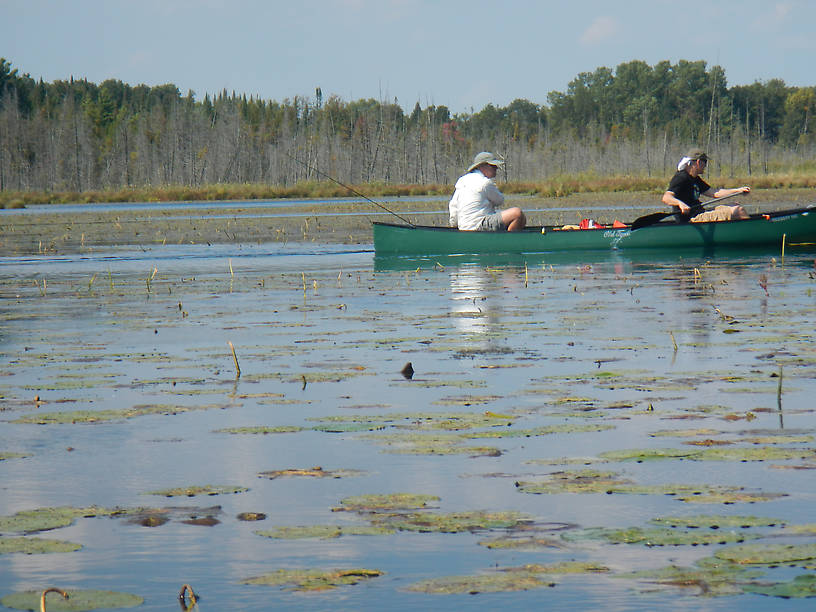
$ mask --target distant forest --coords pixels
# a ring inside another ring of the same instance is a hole
[[[698,61],[661,62],[653,66],[638,60],[577,75],[564,92],[551,91],[545,105],[518,98],[504,108],[489,104],[477,113],[453,113],[445,106],[417,104],[406,113],[397,101],[366,99],[347,101],[316,89],[313,97],[269,101],[225,91],[199,100],[192,90],[183,96],[175,85],[129,85],[115,79],[96,84],[83,80],[38,81],[12,67],[11,63],[0,57],[0,191],[79,191],[167,185],[267,184],[284,186],[333,177],[348,184],[451,184],[479,150],[493,150],[508,159],[503,181],[534,182],[565,175],[604,176],[669,176],[682,153],[691,145],[702,145],[714,159],[710,173],[733,176],[814,171],[816,140],[811,124],[816,104],[816,87],[789,87],[780,79],[728,88],[724,69]]]

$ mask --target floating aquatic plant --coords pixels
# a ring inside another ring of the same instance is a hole
[[[363,476],[365,472],[358,470],[345,469],[329,470],[324,470],[321,466],[317,466],[310,468],[296,468],[292,469],[276,470],[260,472],[258,476],[262,478],[266,478],[271,480],[283,477],[302,477],[325,478],[332,478],[336,479],[350,477]]]
[[[97,507],[74,508],[70,507],[56,507],[54,508],[42,508],[20,511],[12,515],[0,516],[0,533],[32,533],[60,528],[73,524],[76,519],[82,517],[90,517],[102,515],[109,515],[115,511]]]
[[[725,531],[703,531],[688,529],[630,527],[625,529],[615,528],[593,528],[565,533],[562,537],[569,541],[592,540],[604,540],[613,544],[642,544],[646,546],[667,546],[725,544],[745,541],[747,539],[755,539],[762,536],[755,534],[748,534],[743,532]]]
[[[204,485],[202,486],[195,486],[174,488],[147,492],[146,495],[154,495],[170,497],[180,497],[184,496],[189,497],[204,495],[212,496],[224,494],[234,494],[248,491],[249,489],[245,487],[223,486]]]
[[[281,569],[271,573],[242,580],[241,584],[253,585],[284,586],[296,591],[318,591],[329,590],[343,586],[359,584],[359,582],[382,576],[384,571],[368,569],[300,570]]]
[[[271,530],[255,531],[256,535],[274,539],[308,539],[312,538],[323,539],[334,539],[343,536],[362,536],[385,535],[392,533],[396,530],[385,527],[363,526],[315,525],[311,526],[295,526],[279,527]]]
[[[214,431],[214,433],[245,434],[261,434],[265,435],[269,434],[288,433],[296,433],[304,430],[304,427],[294,426],[248,426],[244,427],[223,428]]]
[[[0,461],[19,458],[26,458],[32,456],[29,454],[13,452],[0,452]]]
[[[102,609],[115,609],[130,608],[142,605],[145,601],[142,597],[130,593],[96,590],[65,590],[69,598],[49,600],[47,610],[57,612],[81,612]],[[0,599],[0,603],[9,608],[20,610],[31,610],[40,609],[41,591],[27,591],[9,595]]]
[[[729,547],[718,551],[714,555],[720,559],[740,564],[761,565],[794,564],[798,562],[816,559],[816,543],[795,545],[789,544],[752,544]]]
[[[496,529],[512,529],[525,525],[530,525],[533,521],[532,517],[521,513],[515,512],[461,511],[463,512],[442,513],[420,512],[401,514],[376,514],[371,519],[374,524],[402,531],[445,533],[454,533],[484,531]]]
[[[82,545],[71,542],[33,537],[0,537],[0,554],[20,553],[29,554],[62,553],[65,552],[72,552],[81,549]]]
[[[693,595],[706,597],[729,596],[743,593],[741,583],[761,574],[733,564],[721,565],[715,565],[698,562],[696,567],[685,567],[672,565],[656,569],[617,574],[616,578],[632,579],[644,582],[650,585],[658,585],[692,591]]]
[[[679,527],[686,528],[716,529],[727,528],[737,528],[746,529],[756,527],[774,527],[784,525],[785,521],[777,518],[746,516],[693,515],[695,516],[665,517],[659,517],[649,520],[655,524],[675,528]]]
[[[753,583],[742,586],[743,591],[763,595],[788,599],[791,598],[801,598],[816,597],[816,575],[812,574],[801,574],[789,581],[773,583]]]
[[[427,508],[429,503],[441,501],[438,496],[421,494],[399,493],[391,494],[374,494],[362,495],[344,498],[340,502],[341,506],[331,509],[335,511],[350,511],[363,513],[384,512],[394,512],[414,510]]]

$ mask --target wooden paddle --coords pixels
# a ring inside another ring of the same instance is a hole
[[[664,218],[678,214],[677,212],[667,212],[663,213],[659,212],[657,213],[653,213],[638,218],[631,224],[631,229],[634,230],[655,224],[663,220]],[[701,203],[701,206],[706,206],[741,194],[745,192],[738,192],[729,195],[716,198]]]

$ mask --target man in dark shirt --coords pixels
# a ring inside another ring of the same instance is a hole
[[[719,205],[712,211],[704,211],[703,206],[699,198],[701,194],[714,198],[723,197],[740,193],[750,193],[750,187],[746,186],[732,189],[714,189],[700,177],[705,171],[708,159],[707,155],[700,149],[692,149],[681,161],[675,174],[662,198],[663,203],[676,209],[678,220],[685,222],[717,221],[746,219],[750,217],[741,205],[729,206]]]

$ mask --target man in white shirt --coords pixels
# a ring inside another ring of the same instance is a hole
[[[517,207],[502,210],[498,210],[504,203],[504,197],[494,182],[497,170],[504,162],[489,152],[481,152],[475,156],[473,164],[469,167],[467,173],[457,180],[455,190],[449,204],[450,218],[450,226],[461,230],[478,231],[518,231],[524,228],[526,219],[521,209]]]

